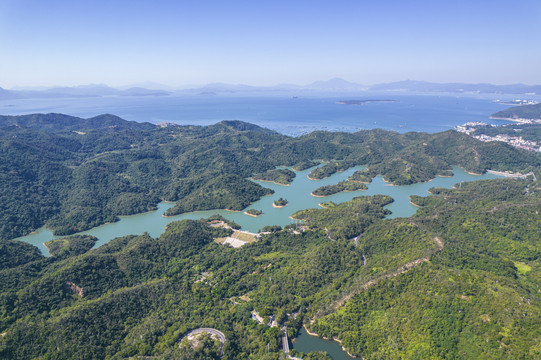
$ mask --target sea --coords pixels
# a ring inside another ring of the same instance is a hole
[[[318,130],[355,132],[360,130],[378,128],[400,132],[419,131],[433,133],[448,130],[467,122],[478,121],[498,125],[509,123],[508,121],[488,119],[491,114],[511,106],[493,102],[497,100],[513,100],[520,98],[541,101],[541,96],[537,95],[528,96],[484,94],[415,94],[399,92],[373,93],[364,92],[352,94],[311,95],[307,96],[238,94],[149,96],[121,96],[68,98],[0,100],[0,115],[19,115],[35,113],[60,113],[87,118],[107,113],[116,115],[126,120],[155,123],[172,123],[182,125],[209,125],[224,120],[240,120],[271,129],[290,136],[298,136]],[[347,100],[363,101],[362,105],[348,105],[338,103]],[[369,100],[391,100],[386,102]]]

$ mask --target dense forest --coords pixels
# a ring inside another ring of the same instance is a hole
[[[139,125],[123,121],[103,127],[77,117],[56,123],[50,114],[42,127],[38,115],[26,122],[7,123],[0,133],[0,180],[2,184],[0,215],[0,359],[219,359],[218,343],[208,336],[192,347],[177,343],[188,331],[202,327],[214,327],[226,335],[223,360],[282,359],[282,329],[259,324],[250,317],[253,310],[286,326],[289,337],[294,339],[302,325],[323,337],[339,339],[350,353],[368,359],[528,359],[541,357],[541,271],[541,183],[531,177],[462,183],[454,189],[432,188],[430,196],[410,198],[420,209],[410,218],[385,219],[390,196],[362,196],[341,204],[324,203],[324,208],[303,210],[293,215],[305,223],[281,227],[268,225],[262,229],[260,240],[236,249],[218,244],[214,239],[229,235],[232,230],[214,226],[222,217],[174,222],[156,239],[147,234],[123,236],[93,250],[95,237],[73,236],[47,243],[53,257],[44,258],[34,246],[9,239],[46,224],[60,234],[69,234],[129,214],[153,208],[161,199],[177,201],[174,212],[198,210],[198,198],[205,208],[241,208],[270,191],[246,179],[283,165],[302,168],[323,160],[326,164],[314,170],[317,178],[363,164],[368,168],[354,173],[348,181],[369,182],[377,173],[396,184],[426,181],[439,174],[448,174],[453,164],[471,171],[500,170],[531,171],[540,179],[540,156],[499,143],[483,143],[453,131],[436,134],[362,131],[353,134],[317,132],[294,139],[244,122],[223,122],[208,127]],[[324,353],[305,354],[304,359],[329,359]]]
[[[31,115],[0,117],[0,239],[9,239],[24,235],[45,225],[57,235],[68,235],[108,222],[116,221],[119,215],[128,215],[155,209],[158,202],[164,200],[177,202],[168,212],[168,216],[188,211],[224,208],[241,211],[252,202],[272,192],[247,179],[258,174],[274,179],[292,177],[290,170],[272,171],[278,166],[291,166],[296,169],[304,169],[324,160],[326,164],[313,170],[310,177],[319,179],[358,165],[365,165],[368,169],[349,180],[366,182],[379,173],[394,184],[410,184],[429,180],[438,175],[449,175],[453,164],[472,172],[483,174],[487,169],[521,171],[537,170],[541,164],[539,155],[521,151],[501,143],[482,143],[466,135],[451,131],[436,134],[414,133],[401,134],[376,129],[349,133],[315,132],[295,139],[251,124],[238,121],[226,121],[210,126],[173,126],[161,127],[146,123],[129,122],[112,115],[102,115],[88,120],[59,114],[35,114]]]
[[[264,234],[258,242],[236,249],[220,246],[212,239],[223,235],[224,229],[212,227],[207,220],[187,220],[171,223],[159,239],[143,235],[118,238],[96,249],[60,257],[42,258],[31,246],[14,241],[3,241],[0,257],[11,260],[2,263],[0,302],[1,357],[13,359],[47,358],[66,359],[127,359],[142,355],[158,359],[217,359],[216,344],[209,340],[195,349],[179,348],[176,342],[189,330],[204,326],[217,328],[226,335],[224,359],[280,359],[281,331],[252,321],[250,311],[256,309],[263,317],[272,315],[287,327],[289,336],[294,337],[303,324],[322,336],[338,338],[351,353],[367,358],[446,359],[469,358],[535,358],[541,354],[541,305],[539,293],[541,202],[541,183],[524,180],[494,180],[462,184],[459,189],[433,189],[434,195],[413,200],[422,207],[412,218],[385,220],[380,217],[385,197],[371,197],[329,207],[337,216],[327,216],[327,208],[308,212],[312,220],[302,229],[292,227]],[[341,217],[354,216],[363,206],[370,217],[357,230],[356,239],[348,240],[350,234],[330,239],[325,229],[347,228]],[[315,354],[305,358],[325,358]]]

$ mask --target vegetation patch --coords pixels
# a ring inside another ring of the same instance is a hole
[[[287,200],[283,198],[279,198],[279,199],[274,201],[273,203],[273,207],[278,208],[280,208],[285,206],[289,203],[288,202]]]
[[[48,248],[50,255],[59,258],[63,258],[67,257],[76,256],[84,253],[91,249],[95,244],[98,239],[96,237],[88,235],[78,235],[49,241],[44,244]]]
[[[327,196],[335,194],[340,192],[347,191],[351,191],[366,190],[367,186],[362,182],[357,181],[353,181],[349,180],[342,181],[336,184],[323,186],[316,189],[312,192],[312,196]]]
[[[525,275],[532,271],[532,267],[522,262],[518,261],[517,260],[514,264],[517,269],[517,272],[522,275]]]
[[[264,213],[261,210],[251,209],[248,210],[244,212],[247,215],[255,217],[262,215]]]
[[[389,196],[377,195],[369,197],[357,197],[348,202],[343,203],[330,207],[322,209],[311,209],[298,211],[291,216],[295,219],[304,220],[306,224],[309,228],[325,231],[330,238],[336,240],[346,240],[361,235],[366,227],[376,220],[382,218],[391,212],[383,207],[391,203],[394,200]]]
[[[295,172],[288,169],[274,169],[268,171],[264,173],[256,174],[252,177],[255,180],[266,181],[273,182],[280,185],[290,185],[296,175]]]

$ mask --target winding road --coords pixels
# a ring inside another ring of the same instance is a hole
[[[221,345],[220,346],[220,355],[223,356],[224,348],[224,344],[226,340],[225,335],[220,331],[216,329],[212,328],[199,328],[192,330],[184,335],[179,341],[179,343],[183,339],[191,335],[193,335],[205,332],[216,336],[219,340]]]

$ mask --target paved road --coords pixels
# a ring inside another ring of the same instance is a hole
[[[220,331],[216,329],[212,328],[197,328],[185,334],[179,341],[179,342],[186,337],[190,335],[197,334],[204,332],[217,336],[221,344],[220,349],[221,356],[223,356],[224,344],[226,340],[225,335]]]
[[[286,326],[284,326],[282,327],[283,335],[282,339],[283,345],[283,351],[287,354],[288,354],[290,350],[289,348],[289,344],[287,334],[287,330]]]

